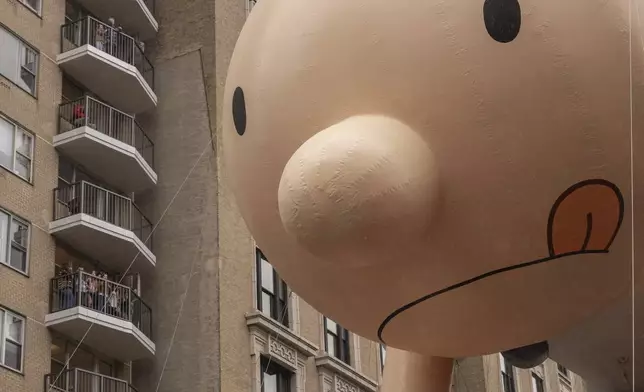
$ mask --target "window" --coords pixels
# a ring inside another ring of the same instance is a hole
[[[18,315],[0,307],[0,364],[20,372],[22,372],[23,362],[23,352],[24,330],[25,319]]]
[[[39,53],[17,37],[12,33],[0,27],[0,74],[31,94],[35,96],[36,92],[37,73],[39,64]]]
[[[261,365],[262,370],[261,375],[261,392],[291,392],[291,383],[292,373],[274,362],[262,356]]]
[[[512,365],[506,361],[506,359],[501,355],[501,375],[503,387],[503,392],[517,392],[515,377],[514,379],[514,369]]]
[[[288,306],[288,289],[286,283],[279,277],[277,273],[260,250],[256,248],[257,293],[257,303],[258,309],[266,315],[276,320],[285,326],[289,327]]]
[[[381,371],[384,371],[384,368],[386,360],[386,346],[385,346],[381,344],[379,347],[380,355]]]
[[[567,379],[571,378],[570,377],[570,375],[569,370],[560,364],[557,364],[557,368],[561,376],[562,376]]]
[[[22,178],[30,182],[32,178],[32,164],[34,144],[34,138],[32,134],[22,129],[18,126],[4,117],[0,116],[0,165],[11,171]]]
[[[532,376],[532,391],[535,392],[543,392],[545,391],[544,386],[544,382],[542,378],[535,373],[533,371]]]
[[[40,15],[41,9],[41,0],[18,0],[22,3],[39,15]]]
[[[324,317],[325,341],[325,349],[328,354],[339,359],[345,363],[350,364],[350,353],[349,332],[344,328],[327,317]]]
[[[28,223],[0,209],[0,263],[5,264],[24,273],[27,273],[28,263],[28,252],[29,236],[30,232]]]

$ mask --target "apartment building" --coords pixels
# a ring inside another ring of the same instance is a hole
[[[494,354],[481,357],[469,358],[457,361],[454,370],[452,386],[452,392],[586,392],[586,386],[583,379],[569,370],[551,360],[546,360],[543,364],[531,369],[520,369],[513,367],[499,354]]]
[[[253,4],[244,1],[114,0],[1,0],[0,9],[0,385],[2,391],[128,392],[135,391],[328,391],[375,391],[381,372],[378,345],[350,333],[306,304],[282,282],[247,233],[221,177],[217,149],[220,104],[227,65],[237,36]]]

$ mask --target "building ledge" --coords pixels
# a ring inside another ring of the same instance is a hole
[[[255,331],[262,332],[275,339],[295,349],[307,357],[315,356],[320,348],[313,343],[297,334],[290,329],[282,325],[278,322],[258,311],[254,311],[254,312],[246,314],[247,325],[251,332]]]
[[[124,362],[147,358],[154,358],[156,350],[155,343],[130,321],[99,312],[92,309],[78,306],[48,314],[45,317],[45,326],[76,340],[83,340],[85,344],[109,356]],[[87,333],[91,327],[93,333]]]
[[[326,354],[315,358],[315,363],[317,367],[322,375],[321,380],[323,384],[327,384],[325,389],[324,385],[321,385],[321,390],[336,392],[375,392],[379,389],[377,382],[357,371],[348,365],[336,358]]]

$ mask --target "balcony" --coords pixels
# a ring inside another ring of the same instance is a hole
[[[77,183],[60,186],[54,190],[54,219],[49,225],[50,234],[91,258],[99,261],[111,270],[125,272],[131,264],[130,272],[137,272],[143,274],[150,274],[156,264],[156,258],[152,252],[152,224],[130,199],[87,182],[82,181]]]
[[[154,162],[154,145],[133,117],[90,97],[83,98],[59,105],[59,125],[58,134],[53,138],[54,146],[65,155],[71,158],[108,183],[125,192],[139,192],[157,184],[157,175],[153,168]]]
[[[125,381],[85,370],[76,368],[62,372],[60,376],[56,373],[45,375],[45,384],[47,392],[138,392],[135,388]]]
[[[151,341],[152,311],[131,288],[94,275],[79,271],[75,273],[56,277],[51,280],[50,312],[45,318],[45,325],[77,341],[81,341],[98,351],[124,362],[145,358],[153,358],[155,353],[155,344]],[[88,334],[83,338],[93,322],[94,325]]]
[[[154,12],[155,0],[112,0],[108,1],[100,0],[80,0],[77,2],[91,13],[102,20],[107,20],[111,17],[117,21],[118,25],[122,26],[124,30],[138,35],[143,41],[153,38],[158,31],[158,23],[154,16]]]
[[[135,39],[120,31],[91,17],[88,17],[62,26],[61,31],[61,53],[57,57],[57,63],[62,69],[76,80],[111,104],[129,113],[139,113],[155,107],[157,103],[157,97],[153,90],[154,86],[154,69]]]

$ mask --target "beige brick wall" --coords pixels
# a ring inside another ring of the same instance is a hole
[[[157,93],[159,98],[158,110],[141,118],[141,125],[151,134],[155,144],[155,161],[159,180],[152,197],[138,199],[144,210],[152,212],[150,217],[155,223],[172,200],[172,205],[155,231],[153,250],[157,258],[156,277],[142,277],[143,297],[153,309],[154,335],[157,357],[151,366],[141,361],[134,364],[133,384],[142,391],[154,391],[163,370],[163,377],[159,391],[212,391],[213,386],[218,384],[219,362],[218,303],[217,192],[215,163],[209,142],[210,132],[201,65],[200,52],[193,51],[171,59],[158,60],[155,64]],[[188,284],[189,288],[181,309],[181,303]],[[175,334],[175,328],[180,312],[181,318]],[[188,180],[184,182],[194,165],[194,170]],[[171,346],[171,351],[167,364],[165,359]],[[205,147],[207,153],[199,160]],[[182,191],[174,198],[181,186]]]
[[[57,155],[50,143],[56,132],[56,118],[61,86],[61,74],[56,64],[52,60],[59,51],[59,30],[64,18],[64,0],[46,1],[42,20],[15,0],[0,1],[0,22],[41,52],[39,68],[37,99],[0,76],[0,111],[36,135],[33,168],[33,184],[29,184],[0,167],[0,206],[32,223],[29,253],[29,273],[27,277],[0,265],[0,305],[5,306],[27,317],[24,351],[25,359],[24,376],[0,367],[0,391],[33,392],[42,390],[44,375],[50,371],[50,335],[42,323],[48,311],[49,293],[49,280],[53,275],[53,265],[55,249],[54,241],[45,231],[52,216],[53,197],[52,192],[56,185],[57,171]]]

